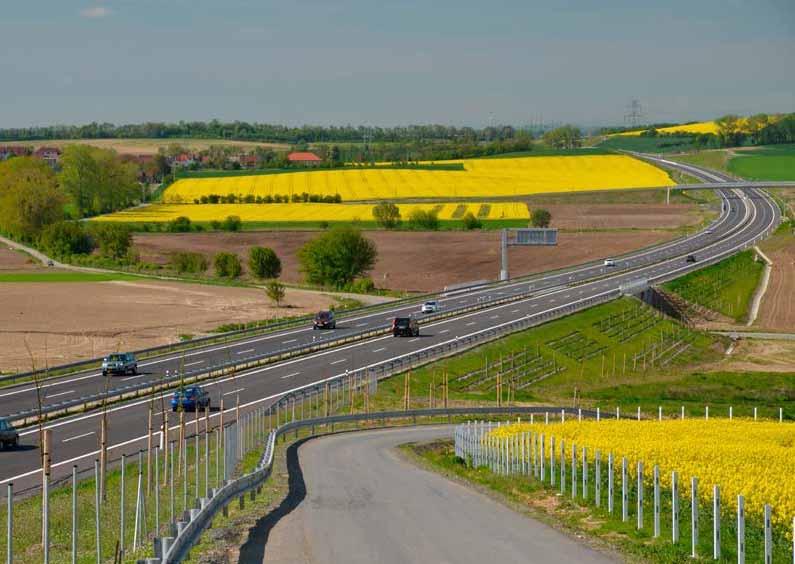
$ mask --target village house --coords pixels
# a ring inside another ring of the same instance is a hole
[[[317,167],[322,163],[322,159],[313,153],[311,152],[290,152],[287,157],[290,164],[307,167]]]

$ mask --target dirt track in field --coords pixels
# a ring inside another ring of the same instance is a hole
[[[779,249],[765,252],[773,262],[768,288],[762,301],[755,327],[778,331],[791,332],[795,331],[795,242]]]
[[[499,273],[499,232],[396,232],[372,231],[365,234],[377,245],[379,257],[371,275],[378,287],[414,291],[435,291],[451,284],[497,278]],[[165,264],[173,251],[188,250],[211,256],[218,251],[237,252],[245,262],[249,247],[260,245],[273,248],[282,261],[282,279],[292,283],[302,282],[297,253],[303,244],[319,235],[318,231],[302,231],[278,232],[261,231],[236,233],[163,234],[143,234],[135,236],[135,245],[143,260]],[[632,231],[628,232],[600,232],[560,233],[557,247],[513,247],[508,251],[511,276],[546,271],[626,252],[673,238],[676,234],[665,231]]]
[[[18,272],[40,270],[46,269],[42,264],[28,255],[5,246],[0,245],[0,273]]]
[[[288,289],[285,304],[292,307],[273,308],[261,289],[241,288],[149,280],[140,281],[0,283],[0,371],[27,370],[32,366],[25,342],[30,346],[37,368],[64,363],[105,354],[109,352],[139,349],[178,341],[181,334],[201,334],[223,324],[305,314],[326,308],[336,300],[322,293]]]
[[[551,212],[553,219],[553,226],[561,229],[572,230],[605,229],[655,229],[697,225],[701,222],[702,216],[697,207],[690,204],[620,204],[602,205],[598,204],[588,205],[578,204],[540,205]]]

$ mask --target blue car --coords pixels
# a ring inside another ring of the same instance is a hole
[[[198,386],[191,386],[176,390],[171,400],[172,411],[177,412],[180,408],[184,411],[196,411],[196,409],[210,408],[210,394]]]

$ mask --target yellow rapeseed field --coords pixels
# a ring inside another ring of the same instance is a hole
[[[596,448],[601,450],[603,462],[611,451],[620,464],[621,457],[626,457],[636,473],[635,462],[643,461],[646,481],[652,482],[654,464],[660,465],[662,485],[670,489],[672,471],[678,471],[682,494],[688,497],[691,476],[699,477],[699,495],[705,501],[711,500],[713,484],[720,485],[723,502],[736,509],[737,495],[745,495],[748,514],[761,517],[765,502],[773,507],[773,523],[788,530],[795,515],[795,482],[792,478],[795,458],[795,424],[737,419],[714,419],[696,419],[652,421],[611,420],[556,423],[548,425],[511,424],[492,432],[502,437],[529,432],[543,433],[548,438],[554,436],[557,443],[564,438],[569,452],[574,442],[578,448],[587,447],[589,458],[593,459]]]
[[[137,222],[166,222],[182,216],[188,217],[191,221],[206,222],[214,220],[221,220],[230,215],[239,216],[243,222],[259,221],[266,222],[301,222],[373,220],[372,212],[373,204],[279,203],[281,204],[157,204],[135,208],[96,218],[102,221]],[[468,212],[483,219],[529,219],[529,212],[526,204],[517,202],[477,203],[456,202],[441,204],[399,204],[401,215],[405,221],[413,209],[436,210],[441,220],[459,219]]]
[[[623,155],[588,155],[584,156],[551,156],[487,159],[467,159],[462,161],[465,170],[369,169],[324,170],[279,174],[210,178],[180,179],[164,191],[164,203],[190,203],[204,195],[216,194],[221,195],[229,194],[267,196],[303,193],[322,195],[340,194],[344,201],[392,199],[509,196],[551,192],[560,192],[637,187],[655,187],[675,184],[665,172],[639,160]]]
[[[713,121],[706,122],[701,122],[683,125],[679,125],[656,129],[660,133],[665,133],[669,134],[676,133],[699,133],[697,134],[707,133],[716,134],[718,130],[717,124]],[[631,131],[619,133],[614,135],[621,136],[638,136],[645,130],[637,130],[635,131]]]

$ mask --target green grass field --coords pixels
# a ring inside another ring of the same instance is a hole
[[[693,149],[692,137],[686,136],[674,136],[652,137],[630,136],[610,136],[603,141],[596,147],[607,150],[623,150],[654,153],[662,153],[683,152],[688,151]]]
[[[729,171],[744,178],[755,180],[795,180],[795,145],[782,145],[762,148],[752,151],[737,152],[728,164]]]
[[[100,273],[61,271],[46,271],[42,272],[0,273],[0,282],[100,282],[120,280],[135,280],[139,278],[131,275],[111,273]]]
[[[751,251],[744,251],[719,263],[691,273],[665,284],[666,288],[687,300],[718,312],[739,322],[746,319],[750,302],[756,289],[764,267],[762,262],[755,260],[755,253]]]

